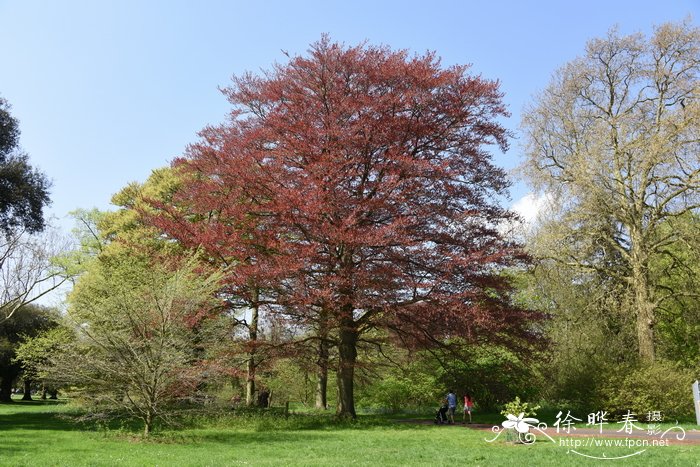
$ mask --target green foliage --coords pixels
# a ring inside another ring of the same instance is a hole
[[[655,330],[660,354],[665,359],[679,362],[686,367],[693,367],[700,359],[700,237],[698,233],[700,226],[700,215],[688,213],[661,225],[657,236],[659,240],[670,237],[678,241],[660,248],[650,263],[650,275],[657,284],[656,294],[660,303]]]
[[[91,261],[93,261],[106,245],[106,240],[99,230],[98,225],[108,213],[94,209],[88,210],[82,209],[78,209],[69,213],[73,218],[75,222],[75,226],[72,231],[73,236],[76,244],[74,248],[54,257],[52,261],[56,266],[61,268],[65,272],[64,274],[70,277],[76,277],[86,271]]]
[[[466,392],[470,393],[476,406],[482,409],[494,408],[518,395],[526,397],[534,397],[538,392],[540,377],[535,366],[524,360],[521,356],[505,347],[492,344],[484,344],[475,346],[466,346],[459,351],[459,357],[453,354],[446,355],[442,360],[442,365],[435,369],[437,379],[443,388],[454,388],[459,396]]]
[[[527,402],[521,401],[519,396],[516,396],[514,400],[505,404],[500,412],[504,416],[509,414],[517,416],[522,413],[526,417],[533,417],[537,415],[537,411],[542,407],[540,405],[536,405]]]
[[[57,325],[56,327],[44,331],[33,337],[25,335],[25,339],[20,343],[15,352],[16,354],[15,360],[21,363],[24,374],[33,379],[41,379],[46,376],[45,372],[40,369],[48,363],[48,359],[51,355],[60,350],[61,346],[75,339],[75,336],[71,329],[64,326]]]
[[[450,388],[454,389],[459,399],[467,392],[471,395],[476,407],[481,410],[493,408],[510,400],[517,395],[535,397],[541,384],[536,368],[518,356],[514,351],[494,344],[466,345],[462,342],[453,341],[448,348],[430,352],[424,351],[402,356],[398,354],[393,358],[401,365],[376,369],[372,376],[365,376],[358,388],[358,406],[394,412],[437,406]]]
[[[271,393],[272,404],[277,406],[284,405],[286,401],[303,403],[307,407],[315,405],[316,378],[315,365],[305,364],[302,357],[282,358],[261,368],[258,373],[260,385],[267,387]],[[333,388],[335,383],[334,375],[330,372],[328,386]]]
[[[19,130],[17,121],[9,112],[10,107],[5,99],[0,98],[0,230],[7,234],[17,229],[32,232],[41,231],[45,225],[43,209],[50,202],[49,195],[50,182],[44,174],[30,165],[28,156],[19,150]]]
[[[112,197],[112,203],[121,208],[116,211],[108,213],[100,219],[98,226],[102,235],[110,244],[110,252],[117,253],[127,250],[132,254],[150,255],[159,254],[166,256],[174,256],[182,253],[182,249],[179,243],[171,241],[162,235],[162,231],[154,226],[145,219],[156,212],[155,204],[163,203],[174,209],[173,195],[181,184],[184,177],[181,172],[172,168],[167,167],[154,170],[144,184],[132,183],[128,185]]]
[[[691,386],[697,375],[691,370],[679,368],[677,364],[669,362],[657,362],[651,365],[635,366],[624,369],[619,366],[611,367],[598,393],[600,407],[614,415],[626,414],[628,410],[636,414],[640,420],[649,412],[660,411],[664,416],[666,420],[689,418],[693,413],[693,404]]]
[[[147,435],[155,419],[167,416],[170,403],[193,396],[204,377],[205,370],[197,360],[194,331],[191,326],[214,305],[213,296],[219,285],[219,275],[206,274],[193,258],[177,267],[173,264],[154,265],[126,255],[112,255],[94,262],[80,279],[70,296],[69,318],[75,323],[77,339],[63,344],[44,368],[57,380],[83,389],[81,395],[97,413],[107,413],[116,409],[126,410],[143,421]]]
[[[384,410],[394,413],[404,410],[437,405],[440,397],[444,397],[444,391],[436,382],[434,377],[428,374],[413,372],[408,375],[389,374],[379,378],[363,390],[358,405],[371,408]]]
[[[9,401],[9,391],[15,378],[22,372],[22,363],[18,357],[18,351],[21,347],[22,342],[55,326],[58,317],[55,310],[33,304],[22,307],[10,319],[0,320],[0,381],[0,400]],[[25,369],[25,375],[32,378],[33,374]]]
[[[546,312],[550,318],[542,325],[541,330],[547,337],[549,344],[545,350],[537,353],[536,364],[542,376],[538,382],[540,399],[555,403],[563,403],[573,409],[595,409],[595,395],[605,368],[612,362],[624,363],[636,359],[636,340],[634,334],[634,322],[629,311],[628,290],[619,282],[603,275],[581,272],[578,268],[565,266],[550,260],[543,260],[529,273],[521,276],[520,300],[524,301],[528,307]],[[540,242],[546,242],[547,238],[534,238],[531,242],[534,248],[541,248]]]

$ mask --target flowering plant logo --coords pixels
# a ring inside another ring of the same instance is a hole
[[[664,419],[660,411],[649,412],[646,418],[649,423],[647,430],[636,424],[640,422],[630,410],[615,424],[622,425],[620,429],[603,431],[603,425],[609,425],[606,411],[600,411],[589,414],[584,428],[577,427],[575,422],[583,422],[582,418],[577,418],[568,411],[565,416],[560,410],[550,430],[560,436],[558,442],[546,432],[548,425],[535,418],[525,417],[525,413],[521,413],[517,416],[506,413],[506,420],[499,425],[493,426],[491,431],[497,435],[490,439],[485,439],[488,443],[495,442],[504,432],[506,441],[515,441],[527,445],[534,443],[540,434],[556,445],[568,447],[567,452],[588,458],[609,460],[627,458],[639,455],[652,446],[669,446],[670,437],[682,442],[686,435],[685,430],[677,423],[664,431],[658,423]],[[603,452],[599,452],[595,455],[579,451],[578,448],[622,448],[627,449],[644,448],[622,455],[610,456]],[[571,435],[575,438],[560,437],[563,435]],[[622,440],[618,434],[625,436]],[[591,435],[602,436],[597,438]]]
[[[533,444],[536,440],[536,434],[531,430],[536,430],[554,442],[554,440],[544,431],[547,427],[546,423],[541,423],[537,418],[524,417],[525,413],[520,413],[517,417],[511,414],[506,415],[506,420],[502,422],[502,428],[495,426],[491,429],[496,435],[493,439],[485,441],[490,442],[496,441],[503,432],[517,432],[517,437],[518,441],[524,444]]]
[[[533,426],[531,423],[539,424],[539,420],[534,418],[524,418],[524,413],[520,413],[517,418],[511,414],[506,415],[507,420],[502,423],[503,428],[509,429],[513,429],[513,428],[521,434],[528,433]]]

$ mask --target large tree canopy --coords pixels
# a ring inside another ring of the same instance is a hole
[[[687,24],[668,24],[658,27],[651,38],[640,35],[620,36],[614,29],[607,37],[590,41],[583,56],[571,62],[558,71],[550,84],[524,115],[523,125],[526,136],[526,171],[531,181],[556,199],[561,211],[547,227],[550,241],[544,249],[545,255],[581,270],[605,275],[628,288],[636,323],[639,354],[646,362],[655,359],[655,329],[658,311],[678,294],[679,290],[659,289],[651,272],[650,264],[655,255],[672,255],[673,245],[681,239],[674,229],[661,232],[660,227],[700,207],[700,31]]]
[[[514,215],[498,206],[495,197],[505,194],[508,185],[503,171],[493,165],[487,147],[507,148],[507,132],[496,120],[507,114],[496,82],[469,75],[465,66],[442,68],[435,55],[412,56],[383,47],[344,47],[325,38],[312,46],[307,57],[295,57],[261,76],[239,76],[225,92],[234,108],[228,123],[203,130],[201,140],[173,164],[189,176],[170,204],[158,206],[169,213],[154,219],[168,234],[191,246],[201,246],[213,256],[227,258],[232,282],[261,284],[275,291],[270,294],[300,324],[326,323],[339,352],[338,385],[340,414],[354,415],[353,379],[358,343],[369,330],[380,329],[413,344],[429,345],[450,336],[514,339],[528,335],[529,313],[511,304],[509,283],[502,270],[526,260],[518,246],[502,238],[497,226],[512,219]]]
[[[10,115],[9,106],[5,100],[0,97],[0,229],[6,233],[18,227],[31,232],[41,231],[44,226],[43,207],[49,203],[49,183],[44,175],[29,164],[27,155],[19,151],[19,130],[17,120]]]

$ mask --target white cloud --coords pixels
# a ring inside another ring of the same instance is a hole
[[[511,209],[520,215],[523,219],[524,223],[529,226],[533,226],[541,215],[546,213],[548,205],[552,199],[550,194],[537,195],[533,193],[529,193],[512,204]]]

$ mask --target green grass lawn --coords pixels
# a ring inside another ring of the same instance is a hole
[[[293,415],[288,419],[266,416],[235,417],[228,415],[190,420],[186,427],[159,431],[149,440],[142,440],[136,427],[109,429],[92,424],[82,424],[75,421],[73,408],[61,403],[17,403],[0,406],[0,465],[15,466],[54,465],[77,466],[110,466],[119,465],[152,466],[303,465],[449,465],[492,466],[521,464],[534,465],[599,465],[600,461],[592,460],[567,452],[567,448],[540,441],[530,446],[512,444],[499,441],[489,444],[484,439],[492,437],[491,433],[455,426],[416,425],[378,416],[363,416],[355,423],[337,424],[329,416]],[[608,463],[630,465],[697,466],[700,461],[700,446],[679,445],[667,447],[652,447],[638,457]],[[608,457],[628,454],[634,451],[624,448],[611,448],[604,452]]]

